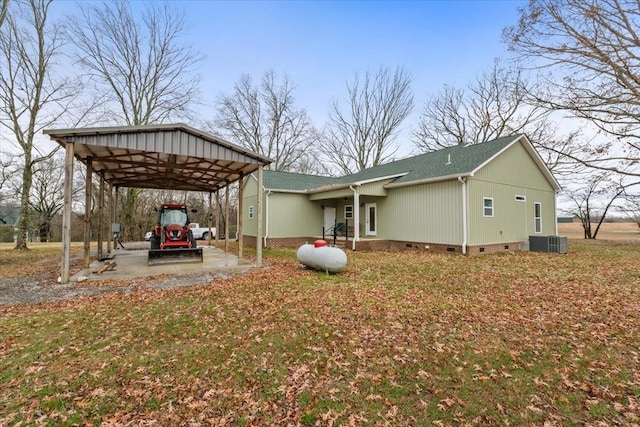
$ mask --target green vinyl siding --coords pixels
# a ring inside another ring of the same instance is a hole
[[[257,187],[258,189],[257,180],[252,176],[247,178],[243,191],[243,234],[250,236],[257,236]],[[253,206],[254,210],[254,214],[253,218],[249,218],[249,206]],[[264,205],[264,198],[263,203]]]
[[[534,234],[547,235],[555,234],[555,195],[553,191],[544,191],[474,180],[469,182],[469,245],[517,241],[528,241],[529,236]],[[534,206],[536,202],[541,203],[542,213],[542,233],[535,233]],[[485,197],[493,197],[493,217],[483,217],[483,201]],[[514,200],[516,195],[525,195],[527,201],[523,202]]]
[[[378,181],[365,184],[361,185],[358,190],[360,195],[373,196],[385,196],[388,194],[388,190],[384,188],[384,184],[385,185],[391,181],[389,180],[382,181]]]
[[[542,173],[535,162],[521,143],[517,143],[508,148],[506,151],[479,170],[474,175],[474,179],[507,184],[523,188],[530,188],[544,190],[553,190],[552,186]]]
[[[456,180],[396,188],[389,190],[387,197],[370,201],[377,203],[378,227],[377,238],[406,241],[447,244],[461,244],[463,240],[462,231],[462,184]]]
[[[303,194],[283,193],[272,193],[269,198],[268,237],[305,237],[317,235],[321,235],[324,218],[324,214],[320,202],[310,202],[307,195]]]
[[[472,245],[519,241],[527,242],[529,236],[535,234],[534,206],[536,202],[541,203],[542,211],[542,230],[541,235],[555,234],[555,191],[526,150],[519,144],[515,144],[475,174],[468,182],[468,244]],[[485,198],[493,198],[493,217],[483,217]],[[516,196],[524,196],[524,201],[516,200]]]

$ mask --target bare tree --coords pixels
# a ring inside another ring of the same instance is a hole
[[[514,134],[525,133],[536,147],[550,169],[557,174],[570,174],[575,172],[575,162],[560,153],[571,153],[577,150],[578,132],[560,133],[557,125],[551,118],[551,111],[533,102],[530,94],[538,90],[537,84],[527,80],[519,69],[501,67],[497,60],[492,69],[481,74],[464,88],[447,86],[437,94],[427,99],[413,134],[414,143],[418,151],[427,152],[456,145],[475,144]]]
[[[0,28],[1,28],[7,14],[9,4],[9,0],[0,0]]]
[[[188,46],[179,42],[184,30],[184,14],[172,9],[165,3],[148,3],[139,20],[135,19],[129,1],[119,0],[81,7],[81,16],[74,19],[70,28],[77,49],[76,56],[79,62],[87,71],[95,86],[96,97],[102,97],[107,121],[132,125],[147,125],[188,117],[199,93],[199,80],[194,70],[202,58]],[[135,188],[127,188],[122,198],[122,216],[126,233],[133,233],[138,199],[143,191]],[[136,238],[131,234],[127,238]]]
[[[52,69],[63,45],[61,26],[49,23],[48,16],[51,0],[23,0],[12,2],[0,33],[0,124],[11,132],[20,151],[22,163],[21,208],[16,245],[16,249],[22,250],[27,249],[27,234],[30,218],[30,197],[33,172],[35,165],[50,158],[56,152],[42,152],[35,143],[36,136],[44,128],[57,121],[63,115],[68,113],[69,106],[78,92],[77,88],[71,86],[68,79],[55,79]]]
[[[45,161],[39,163],[33,174],[33,182],[30,200],[30,205],[33,214],[34,226],[36,223],[39,233],[40,241],[45,242],[51,238],[51,224],[53,219],[62,209],[64,205],[64,159],[58,157],[54,157]]]
[[[505,29],[504,37],[511,50],[519,54],[521,63],[529,63],[533,67],[545,67],[550,71],[548,82],[552,90],[537,101],[549,108],[566,111],[579,118],[583,118],[594,124],[603,134],[583,145],[581,154],[568,154],[576,160],[589,166],[632,176],[640,176],[636,164],[640,159],[640,87],[638,47],[640,43],[640,9],[638,2],[621,0],[602,0],[594,1],[572,0],[531,0],[526,7],[520,8],[520,18],[518,24]]]
[[[629,186],[623,184],[622,181],[614,181],[607,172],[602,172],[598,173],[591,173],[586,181],[582,181],[580,186],[565,193],[573,203],[575,208],[569,212],[579,218],[584,234],[584,239],[596,239],[598,233],[601,225],[604,221],[610,209],[614,204],[626,190]]]
[[[231,139],[238,142],[244,147],[269,157],[274,161],[270,167],[278,171],[298,171],[317,139],[317,134],[305,110],[295,107],[294,88],[286,73],[279,82],[274,71],[270,70],[263,75],[259,86],[254,85],[251,76],[246,74],[241,76],[231,95],[220,95],[218,102],[218,114],[214,124]]]
[[[107,108],[107,116],[110,121],[124,122],[128,125],[144,125],[164,122],[170,119],[182,118],[190,113],[190,106],[197,98],[199,91],[195,67],[201,59],[189,46],[179,43],[184,30],[184,14],[170,8],[167,4],[149,3],[142,14],[141,22],[135,19],[128,0],[117,1],[81,7],[81,16],[74,19],[69,27],[72,33],[77,50],[76,55],[79,62],[88,72],[96,86],[96,96],[104,96]]]
[[[322,144],[323,154],[344,174],[350,174],[385,162],[391,159],[397,150],[392,145],[403,121],[413,110],[412,75],[400,68],[392,71],[383,67],[374,75],[368,71],[362,76],[356,73],[351,83],[347,83],[347,106],[344,111],[339,100],[333,100],[329,120]]]

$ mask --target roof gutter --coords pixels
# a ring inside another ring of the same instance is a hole
[[[467,215],[467,184],[466,179],[459,175],[458,179],[462,184],[462,210],[463,232],[462,252],[465,256],[467,253],[467,236],[468,232],[467,225],[468,220]]]

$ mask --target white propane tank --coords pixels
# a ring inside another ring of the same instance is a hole
[[[347,257],[345,252],[339,248],[328,246],[326,241],[322,240],[318,240],[311,244],[303,244],[297,251],[297,259],[304,265],[315,269],[332,273],[337,273],[343,270],[347,264]]]

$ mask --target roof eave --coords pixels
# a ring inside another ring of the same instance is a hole
[[[385,185],[384,188],[397,188],[418,185],[458,179],[458,178],[471,177],[474,175],[472,172],[465,172],[461,173],[442,176],[434,177],[411,181],[397,183],[393,182]]]
[[[265,166],[273,162],[273,160],[263,155],[251,151],[216,136],[201,131],[183,123],[177,123],[173,124],[167,124],[127,126],[81,128],[51,129],[43,129],[43,134],[51,136],[49,137],[62,145],[64,137],[124,133],[166,131],[175,131],[179,130],[196,136],[213,143],[219,144],[228,148],[246,155],[262,162]]]
[[[346,189],[352,186],[359,186],[371,183],[376,182],[392,179],[404,176],[410,172],[403,172],[400,173],[378,177],[357,181],[341,184],[332,184],[308,190],[308,194],[314,194],[329,191],[339,190],[342,189]]]

